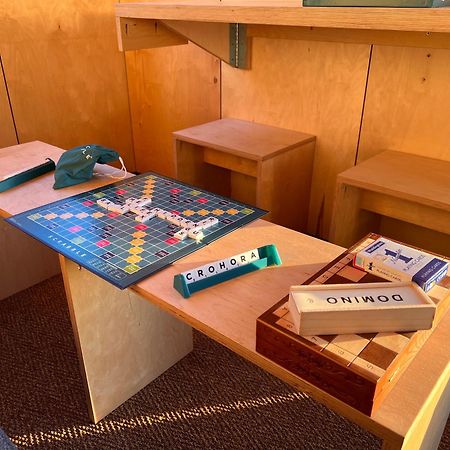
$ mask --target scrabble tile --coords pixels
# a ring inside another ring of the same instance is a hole
[[[211,217],[209,217],[197,223],[197,226],[202,226],[203,229],[207,229],[217,224],[218,223],[218,219]]]
[[[197,241],[201,240],[204,236],[204,235],[201,229],[195,228],[188,230],[188,234],[189,238],[194,239]]]
[[[107,205],[107,210],[112,212],[116,212],[115,210],[121,206],[121,205],[116,204],[112,202],[111,203]]]
[[[156,216],[156,213],[151,210],[147,210],[147,213],[145,213],[141,215],[137,215],[135,219],[136,220],[142,223],[146,222],[150,220]],[[142,208],[145,209],[147,208]]]
[[[113,211],[120,213],[118,214],[123,214],[127,213],[130,209],[127,205],[122,205],[118,207]]]
[[[207,220],[203,220],[201,221],[200,221],[196,223],[196,227],[199,228],[203,229],[207,228],[208,221]]]
[[[192,229],[196,227],[196,223],[193,221],[189,221],[191,220],[184,219],[184,222],[180,223],[180,226],[187,230],[188,230]]]
[[[197,281],[197,280],[195,276],[194,271],[187,271],[182,274],[185,279],[186,283],[189,284],[193,282]]]
[[[217,261],[217,267],[218,273],[222,273],[227,271],[229,268],[227,264],[227,259],[225,259],[223,260]]]
[[[169,222],[178,226],[180,221],[179,216],[180,215],[175,214],[171,214],[165,218]]]
[[[170,213],[169,213],[166,211],[162,209],[160,209],[157,213],[157,217],[161,219],[165,220],[166,218]]]
[[[187,230],[183,229],[180,230],[174,234],[174,237],[180,240],[183,240],[187,238],[188,234]]]
[[[150,211],[148,208],[141,206],[130,205],[130,211],[138,215],[144,216],[150,213]]]
[[[138,200],[138,199],[134,197],[131,197],[125,200],[125,204],[130,205],[133,203],[137,200]]]
[[[244,265],[257,260],[259,259],[259,254],[257,249],[254,249],[240,254],[236,256],[239,265]]]
[[[106,209],[109,207],[107,206],[113,203],[109,200],[102,198],[97,200],[97,204],[102,207]]]
[[[219,222],[217,218],[215,217],[209,217],[208,219],[211,225],[212,226],[217,225]]]

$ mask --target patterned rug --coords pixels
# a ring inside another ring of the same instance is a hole
[[[199,333],[194,334],[194,351],[95,426],[89,420],[61,277],[56,277],[0,302],[0,426],[19,449],[51,450],[62,449],[264,449],[379,449],[381,444],[377,438],[341,417],[302,393],[297,391]],[[448,423],[440,446],[441,450],[450,448],[450,428]]]

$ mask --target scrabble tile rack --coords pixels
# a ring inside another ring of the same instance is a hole
[[[273,265],[281,265],[282,262],[275,245],[271,244],[254,249],[241,254],[217,261],[208,264],[174,276],[174,288],[185,298],[189,298],[193,293],[251,272]]]

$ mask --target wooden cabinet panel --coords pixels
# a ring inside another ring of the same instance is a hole
[[[450,109],[450,50],[374,46],[366,102],[362,126],[361,141],[358,156],[358,162],[367,159],[384,150],[389,149],[450,161],[450,129],[449,125]]]
[[[117,149],[124,158],[129,169],[134,171],[134,163],[124,55],[118,51],[114,15],[114,0],[101,0],[94,2],[83,0],[32,2],[25,0],[8,1],[0,0],[0,7],[2,11],[2,25],[0,29],[0,48],[19,140],[21,142],[40,140],[65,148],[88,143],[98,143]]]
[[[251,70],[238,70],[222,64],[222,87],[223,117],[232,117],[305,132],[317,136],[308,226],[308,232],[323,237],[327,237],[330,220],[337,174],[353,165],[355,161],[369,60],[370,46],[366,45],[254,38],[252,48],[252,59]]]
[[[193,44],[127,52],[126,56],[130,102],[137,172],[152,170],[170,176],[175,175],[175,164],[172,137],[173,131],[208,122],[220,118],[220,64],[219,60]]]
[[[0,148],[15,145],[18,143],[17,141],[12,113],[10,107],[6,85],[4,78],[1,62],[1,56],[0,59]]]

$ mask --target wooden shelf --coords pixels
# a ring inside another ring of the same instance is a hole
[[[220,4],[214,1],[180,1],[176,2],[132,3],[116,4],[116,16],[123,18],[193,21],[198,22],[208,22],[295,26],[300,27],[319,27],[343,29],[378,30],[450,33],[450,8],[343,8],[339,7],[327,8],[302,7],[292,2],[276,2],[276,6],[271,2],[257,2],[243,5],[243,2],[230,2]]]

